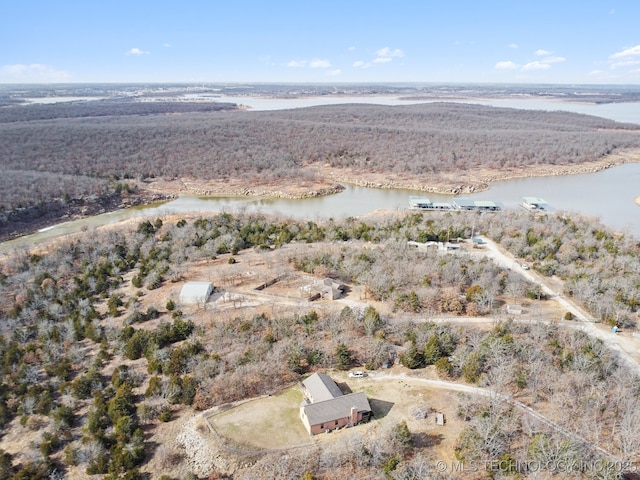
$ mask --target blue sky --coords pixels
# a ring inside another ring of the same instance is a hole
[[[282,0],[185,0],[179,1],[116,0],[3,0],[0,34],[0,83],[97,82],[422,82],[640,84],[640,0],[537,0],[484,1],[480,0],[398,0],[394,2],[373,0]]]

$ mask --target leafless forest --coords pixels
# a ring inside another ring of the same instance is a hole
[[[635,328],[640,295],[637,281],[640,246],[631,238],[613,234],[593,219],[506,213],[500,216],[434,213],[393,215],[372,223],[358,220],[319,223],[276,220],[257,215],[218,215],[174,222],[142,221],[136,227],[84,234],[51,247],[46,254],[18,250],[3,262],[0,277],[0,436],[17,430],[42,433],[20,454],[1,453],[2,478],[46,478],[69,471],[102,474],[109,478],[154,478],[166,472],[148,472],[146,465],[160,447],[148,441],[154,430],[182,413],[272,392],[314,370],[366,364],[371,370],[379,367],[391,348],[403,347],[402,364],[411,369],[433,368],[444,379],[482,386],[494,393],[490,397],[460,399],[459,416],[467,423],[456,444],[456,458],[469,462],[502,461],[514,468],[505,473],[527,475],[516,462],[573,461],[597,457],[606,462],[638,460],[638,374],[619,365],[604,343],[581,332],[539,322],[501,322],[489,331],[427,321],[440,314],[463,316],[493,315],[502,298],[544,300],[544,293],[517,274],[475,254],[437,255],[408,248],[408,239],[423,242],[453,235],[468,237],[470,223],[528,261],[543,275],[556,275],[566,282],[566,294],[575,297],[602,322],[624,322],[625,328]],[[372,307],[319,313],[313,309],[267,313],[239,310],[231,316],[212,310],[184,314],[171,299],[141,308],[146,294],[182,277],[186,264],[221,257],[242,260],[242,251],[257,248],[278,273],[299,270],[364,286],[370,299],[384,299],[395,306],[392,315],[382,315]],[[355,437],[333,446],[318,447],[301,454],[271,453],[237,473],[237,478],[340,478],[346,474],[362,478],[438,478],[429,446],[421,445],[401,423],[369,439]],[[542,423],[502,399],[506,394],[548,416],[555,424]],[[161,450],[168,473],[183,462],[182,452]],[[312,246],[293,256],[282,247],[292,242]],[[578,478],[602,478],[599,472],[577,472]]]
[[[325,165],[357,171],[436,178],[440,174],[484,168],[495,169],[532,165],[571,165],[599,159],[618,150],[640,146],[640,127],[574,113],[529,111],[450,103],[399,106],[343,105],[268,112],[236,111],[230,104],[196,103],[103,103],[96,101],[82,104],[11,106],[0,109],[0,169],[3,194],[0,203],[3,222],[10,222],[12,212],[57,201],[113,195],[116,182],[160,177],[168,179],[187,178],[216,181],[227,178],[241,179],[251,186],[264,182],[289,182],[317,178]]]
[[[198,478],[188,471],[185,453],[150,441],[163,425],[213,406],[271,393],[319,369],[379,368],[392,351],[400,351],[403,366],[453,382],[483,387],[490,395],[461,397],[457,416],[465,423],[455,445],[455,458],[468,463],[503,462],[501,472],[479,472],[494,477],[527,478],[526,462],[573,462],[599,458],[610,470],[575,472],[575,478],[618,478],[620,461],[640,463],[640,377],[618,361],[604,342],[541,315],[525,323],[510,318],[489,328],[433,322],[438,316],[494,318],[507,301],[544,304],[547,300],[540,286],[470,250],[447,256],[410,248],[407,243],[470,237],[470,225],[528,263],[534,271],[563,285],[563,294],[580,304],[596,321],[636,331],[640,305],[640,243],[582,215],[551,214],[539,216],[506,211],[494,216],[463,212],[395,213],[377,220],[295,221],[242,213],[175,220],[157,219],[63,238],[43,250],[18,249],[0,260],[0,438],[31,438],[21,451],[0,451],[0,478],[48,479],[92,475],[107,479]],[[640,144],[640,126],[569,113],[526,111],[449,103],[399,106],[343,105],[270,112],[243,111],[230,104],[116,101],[26,106],[0,92],[0,234],[15,222],[56,210],[118,200],[121,195],[134,195],[149,178],[241,179],[252,185],[265,180],[287,182],[321,177],[323,166],[422,177],[483,168],[581,164]],[[242,308],[185,312],[169,297],[152,303],[145,298],[184,278],[191,264],[215,261],[232,284],[247,251],[258,252],[283,281],[302,273],[362,287],[366,308],[253,310]],[[337,479],[342,478],[440,479],[431,445],[400,422],[365,438],[352,435],[337,443],[295,452],[272,452],[242,466],[233,478]],[[384,315],[371,305],[390,305]],[[101,94],[98,88],[73,94]]]

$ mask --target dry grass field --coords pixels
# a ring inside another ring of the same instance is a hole
[[[353,427],[311,437],[304,428],[299,416],[299,409],[302,399],[302,393],[299,384],[288,388],[277,395],[253,399],[218,413],[206,417],[221,439],[211,435],[210,440],[215,445],[231,452],[246,453],[326,444],[352,434],[364,436],[375,434],[375,429],[391,427],[403,421],[407,422],[416,446],[434,448],[438,458],[447,461],[453,460],[453,446],[464,424],[457,418],[456,409],[459,393],[430,387],[419,377],[408,376],[410,371],[400,366],[395,366],[386,371],[374,373],[369,377],[354,379],[347,376],[345,372],[330,372],[330,376],[345,390],[366,393],[375,416],[371,422]],[[430,413],[423,419],[414,418],[412,414],[415,407],[421,407]],[[435,412],[445,413],[446,423],[443,427],[435,424]],[[421,377],[435,377],[430,368],[421,372]]]
[[[302,401],[302,393],[300,387],[296,385],[281,392],[277,395],[250,400],[228,410],[206,417],[209,422],[217,432],[225,446],[242,450],[269,450],[296,447],[312,443],[299,417],[299,408]]]

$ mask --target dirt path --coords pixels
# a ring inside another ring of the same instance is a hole
[[[370,378],[375,381],[396,380],[409,380],[427,385],[431,388],[445,389],[468,394],[489,397],[510,403],[542,423],[581,444],[590,445],[606,457],[616,462],[622,462],[621,459],[604,449],[598,446],[592,444],[582,437],[568,430],[554,422],[532,408],[528,406],[508,395],[502,394],[492,390],[463,384],[449,382],[441,380],[418,378],[404,374],[390,374],[374,372],[370,374]]]
[[[590,315],[572,301],[551,287],[546,279],[532,270],[524,270],[520,268],[519,273],[528,280],[539,285],[550,298],[558,303],[578,320],[586,333],[603,341],[614,353],[618,360],[640,375],[640,364],[637,357],[640,346],[640,339],[613,333],[606,327],[599,324],[595,318]],[[510,253],[506,251],[489,239],[485,238],[487,255],[500,265],[506,268],[511,268],[517,264],[517,259]]]

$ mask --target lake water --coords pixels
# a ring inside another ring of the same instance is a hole
[[[492,183],[490,190],[466,196],[473,199],[499,201],[507,208],[518,208],[523,195],[541,197],[547,201],[551,211],[576,211],[589,216],[599,217],[604,223],[617,229],[627,230],[640,238],[640,208],[632,201],[640,192],[640,164],[628,164],[592,174],[517,179]],[[186,196],[158,208],[158,212],[183,212],[197,210],[234,212],[240,209],[257,212],[274,213],[305,219],[340,218],[362,215],[381,209],[407,209],[409,195],[426,195],[406,190],[382,190],[351,186],[347,186],[344,192],[327,197],[298,200],[230,198],[218,199],[202,199]],[[640,123],[640,103],[585,104],[533,99],[496,99],[464,102],[501,107],[552,111],[561,110],[598,116],[622,122]],[[273,110],[345,103],[372,103],[384,105],[397,105],[411,103],[394,96],[358,97],[329,97],[294,99],[270,99],[254,97],[223,97],[215,100],[243,104],[254,110]],[[427,194],[432,201],[452,202],[451,196]],[[435,101],[425,99],[423,103]]]
[[[39,241],[97,226],[116,223],[125,219],[153,217],[170,213],[240,211],[275,213],[298,219],[320,220],[330,218],[339,219],[367,214],[380,209],[407,209],[410,195],[426,195],[415,191],[373,189],[346,185],[345,191],[331,196],[299,200],[252,198],[202,198],[186,195],[165,204],[114,212],[50,227],[36,234],[23,237],[0,245],[0,252],[22,245],[30,245]],[[492,183],[491,190],[464,196],[474,199],[501,202],[505,208],[517,208],[522,196],[541,197],[547,201],[551,211],[574,211],[599,218],[603,223],[617,229],[627,231],[640,239],[640,208],[632,201],[640,192],[640,164],[628,164],[591,174],[517,179]],[[599,116],[615,120],[640,124],[640,104],[612,104],[594,105],[523,99],[519,100],[482,100],[466,103],[473,103],[514,108],[546,110],[563,110]],[[284,100],[247,97],[216,97],[216,101],[227,101],[244,104],[256,110],[269,110],[341,103],[368,103],[395,105],[409,103],[396,97],[384,97],[315,98]],[[427,194],[432,201],[452,202],[451,196]]]
[[[52,104],[69,102],[88,101],[104,100],[107,97],[39,97],[37,98],[24,98],[25,101],[32,104]]]
[[[184,99],[206,99],[218,102],[229,103],[235,103],[245,106],[254,111],[264,111],[290,109],[326,105],[334,105],[350,103],[361,104],[374,104],[391,106],[424,103],[447,102],[478,104],[499,107],[532,110],[559,111],[566,111],[597,116],[622,122],[640,123],[640,103],[621,103],[595,104],[542,100],[538,98],[473,100],[445,99],[436,99],[426,98],[422,100],[407,100],[394,95],[376,96],[313,97],[305,98],[283,99],[246,96],[218,96],[195,94],[184,95]]]
[[[640,238],[640,208],[633,201],[634,197],[640,194],[640,164],[628,164],[591,174],[517,179],[493,183],[490,190],[463,196],[477,200],[490,200],[502,203],[505,209],[520,209],[519,204],[523,196],[541,197],[547,201],[549,211],[576,211],[589,216],[599,217],[604,223],[617,229],[625,230]],[[184,196],[148,211],[144,210],[144,214],[184,213],[198,210],[236,212],[241,210],[252,212],[275,213],[299,219],[317,220],[330,218],[341,219],[352,216],[359,216],[381,209],[407,210],[410,195],[428,196],[432,201],[451,203],[453,196],[426,194],[408,190],[398,190],[374,189],[347,185],[345,191],[335,195],[301,200],[238,198],[200,198],[192,196]]]

